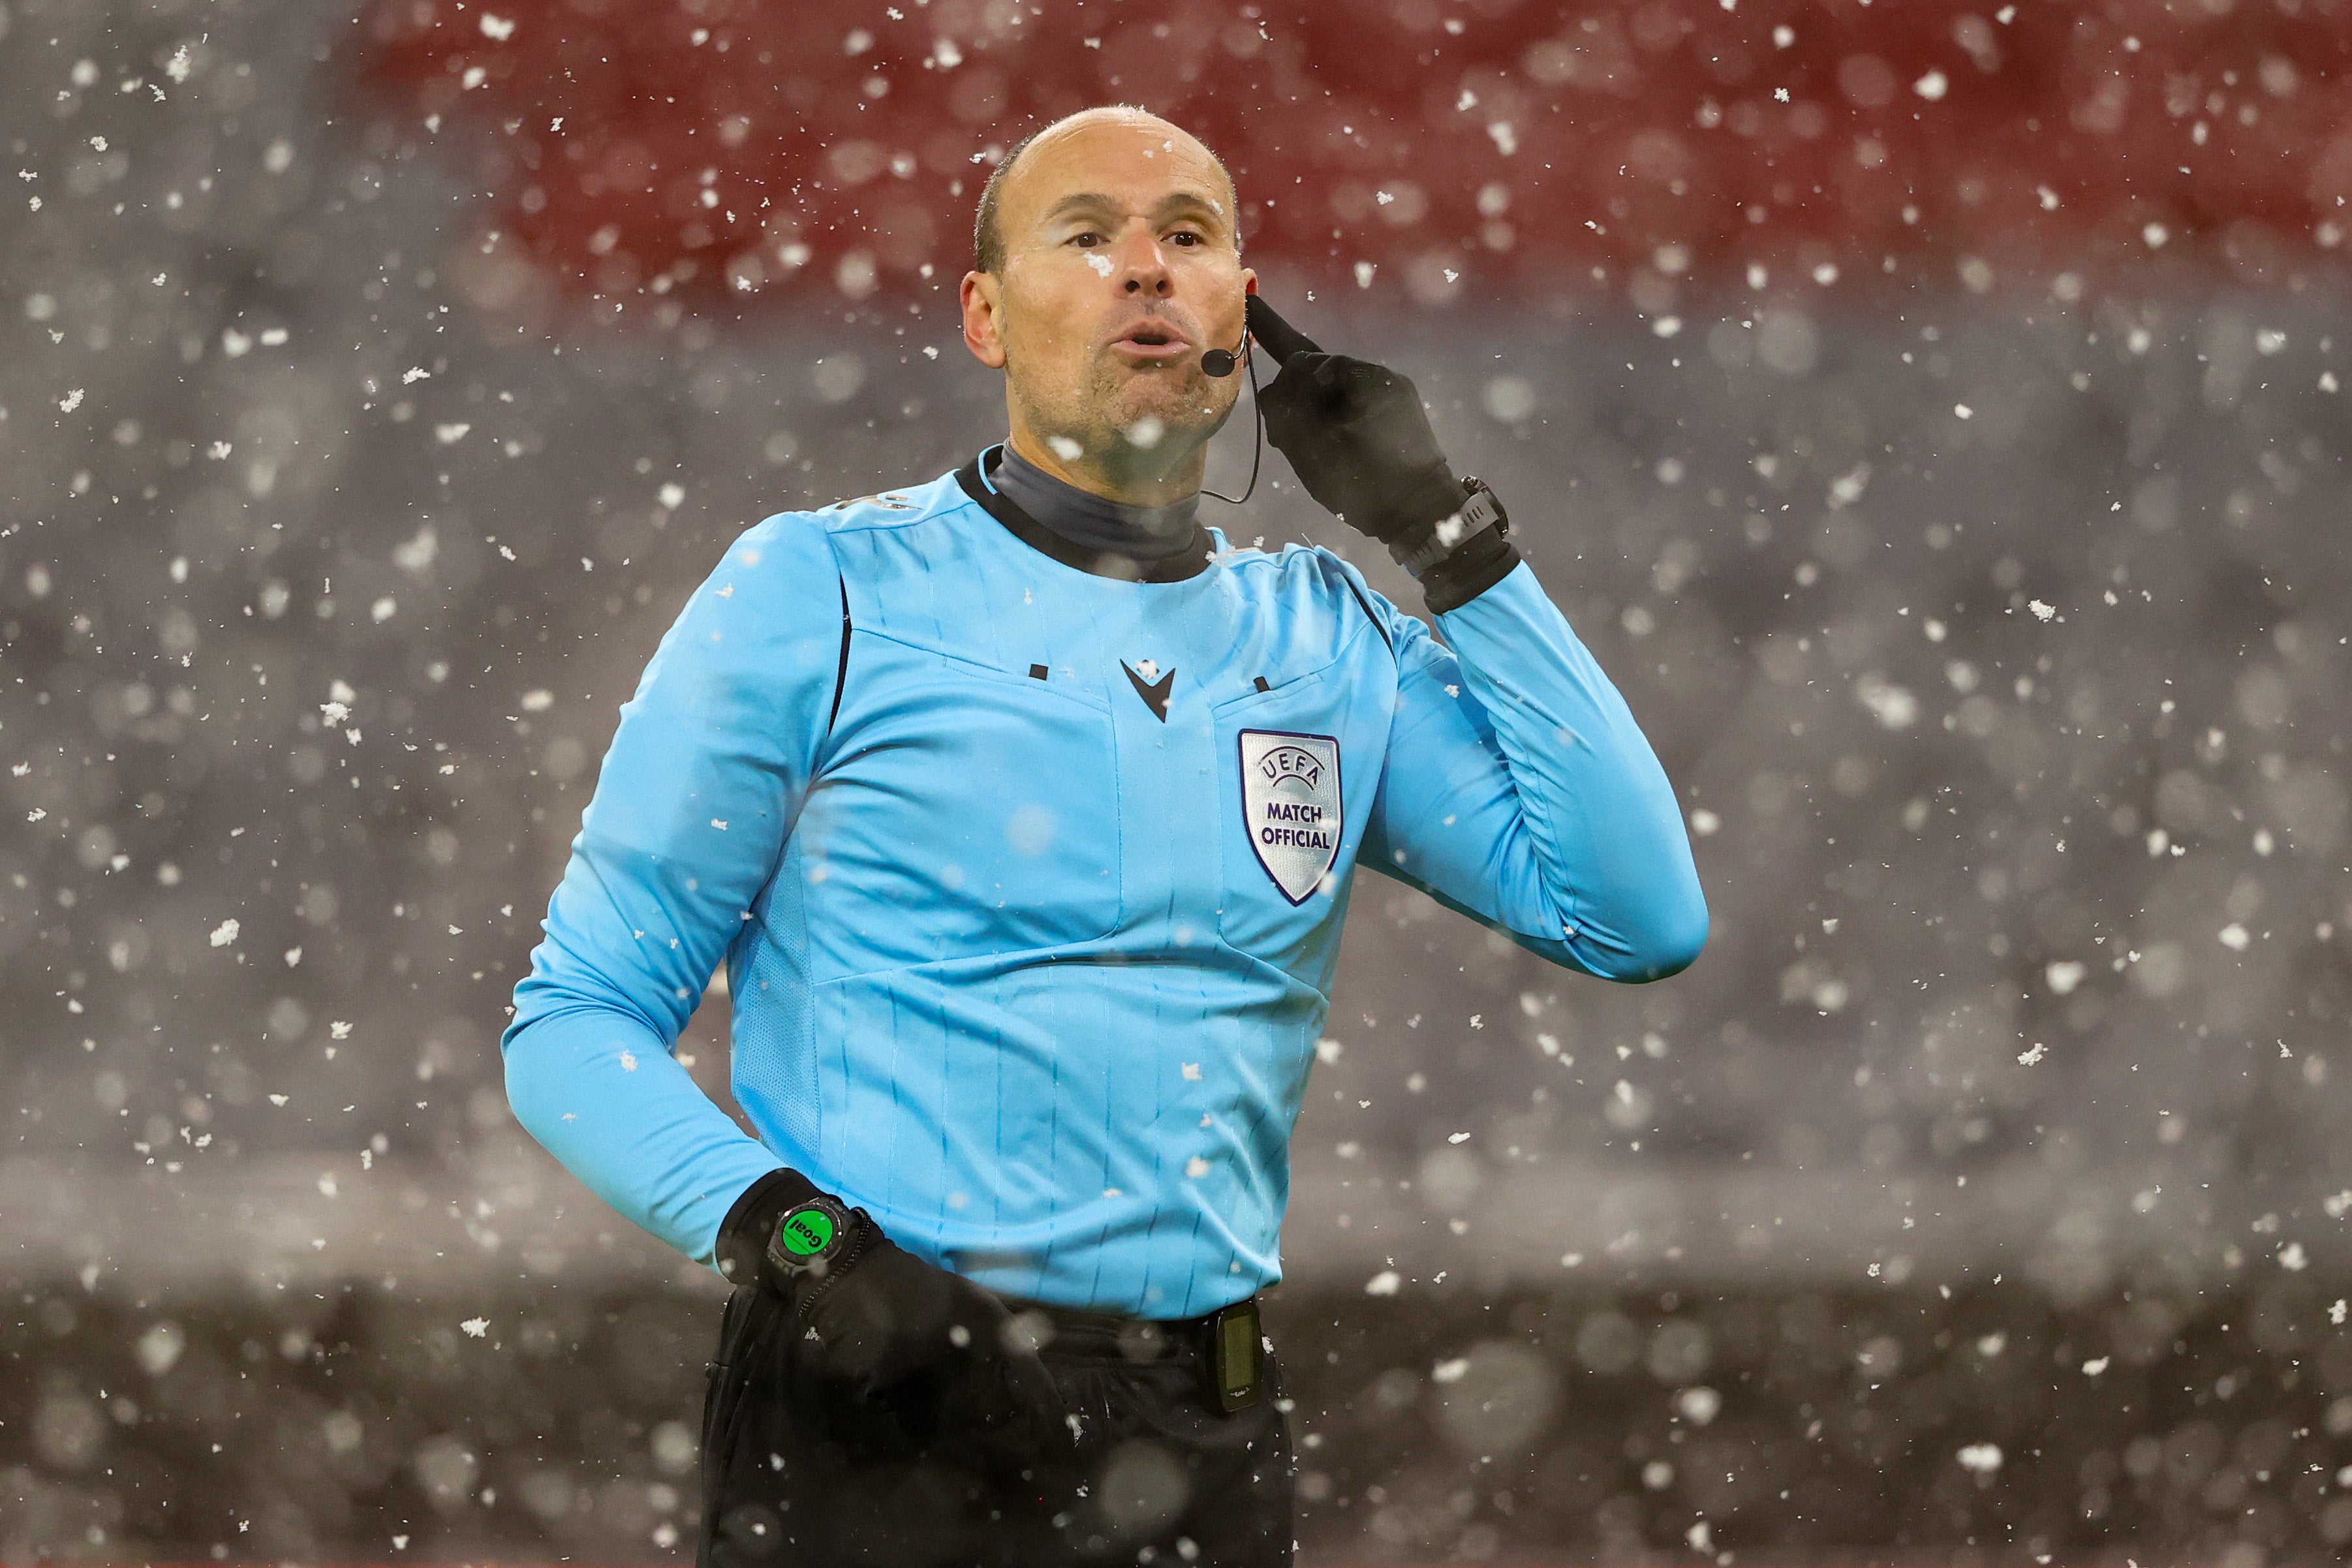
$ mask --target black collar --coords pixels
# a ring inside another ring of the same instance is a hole
[[[959,484],[969,497],[1024,543],[1065,565],[1095,575],[1121,580],[1160,583],[1187,580],[1206,570],[1213,544],[1207,530],[1196,522],[1190,541],[1182,548],[1158,560],[1142,560],[1116,552],[1095,552],[1076,545],[1035,521],[1007,497],[991,487],[982,478],[982,463],[992,469],[1001,459],[1001,444],[984,450],[955,473]]]

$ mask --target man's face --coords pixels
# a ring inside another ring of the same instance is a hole
[[[1013,408],[1067,462],[1076,458],[1063,444],[1075,440],[1089,458],[1113,465],[1164,445],[1163,457],[1197,449],[1229,414],[1239,392],[1239,377],[1208,378],[1199,366],[1204,350],[1241,347],[1245,292],[1255,276],[1238,263],[1231,189],[1217,164],[1195,140],[1164,121],[1137,116],[1091,119],[1031,142],[1000,191],[998,214],[1004,255],[999,275],[971,274],[963,289],[967,342],[984,362],[1005,369]]]

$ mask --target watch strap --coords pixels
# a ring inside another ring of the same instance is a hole
[[[1425,528],[1394,541],[1390,547],[1392,557],[1416,580],[1483,531],[1494,529],[1499,537],[1507,537],[1507,517],[1498,499],[1486,484],[1471,476],[1460,481],[1465,497],[1459,509]]]

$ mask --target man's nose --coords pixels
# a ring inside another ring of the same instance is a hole
[[[1118,246],[1118,266],[1123,291],[1131,296],[1146,294],[1164,298],[1171,290],[1172,279],[1163,253],[1155,237],[1147,228],[1139,227],[1122,239]]]

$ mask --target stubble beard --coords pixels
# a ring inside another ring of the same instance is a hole
[[[1200,447],[1222,426],[1237,402],[1228,399],[1219,407],[1221,388],[1213,386],[1194,358],[1150,369],[1133,368],[1108,358],[1095,367],[1085,393],[1067,413],[1073,416],[1065,430],[1080,441],[1089,454],[1108,458],[1120,466],[1145,466],[1156,452],[1164,460]]]
[[[1120,470],[1156,468],[1201,446],[1230,418],[1235,402],[1218,406],[1218,392],[1195,360],[1155,369],[1128,367],[1107,357],[1095,363],[1081,392],[1045,400],[1030,400],[1030,421],[1045,437],[1076,441],[1088,457]]]

